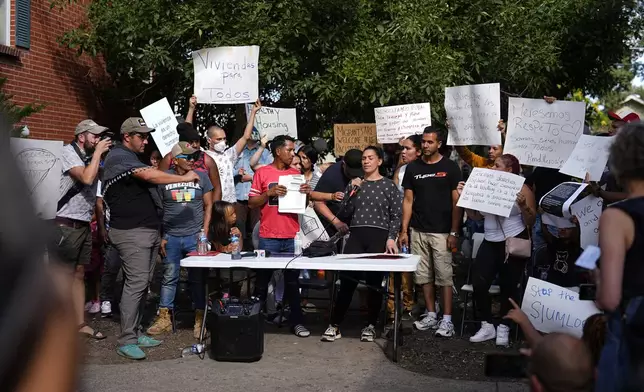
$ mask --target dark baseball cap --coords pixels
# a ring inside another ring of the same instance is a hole
[[[177,131],[179,135],[179,140],[182,141],[192,142],[201,140],[201,137],[191,124],[186,122],[182,122],[177,125]]]
[[[139,117],[131,117],[126,119],[122,125],[120,131],[121,134],[138,133],[148,133],[156,131],[152,128],[149,128],[143,119]]]
[[[362,151],[355,149],[349,149],[345,154],[343,158],[344,165],[345,167],[345,171],[348,177],[352,178],[363,177],[364,173],[362,166]]]

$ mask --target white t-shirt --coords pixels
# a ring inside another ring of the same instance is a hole
[[[73,197],[57,212],[57,216],[86,222],[90,222],[95,208],[98,178],[94,182],[91,186],[85,186]],[[75,183],[74,179],[70,175],[68,171],[75,167],[80,167],[84,168],[85,164],[76,152],[71,144],[64,146],[61,158],[62,168],[62,175],[60,183],[60,192],[58,198],[59,201]]]
[[[230,147],[222,153],[218,153],[214,151],[208,150],[205,152],[216,162],[219,172],[222,191],[222,200],[227,202],[234,203],[237,201],[236,197],[234,179],[234,167],[239,157],[235,146]]]

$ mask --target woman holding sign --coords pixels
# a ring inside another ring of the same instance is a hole
[[[504,319],[496,330],[492,324],[491,301],[489,290],[493,280],[499,275],[501,315],[506,315],[511,308],[510,297],[519,303],[517,289],[522,279],[525,263],[527,259],[514,256],[506,253],[507,240],[513,238],[529,239],[529,228],[534,225],[536,214],[536,204],[533,192],[528,186],[523,185],[517,196],[516,201],[508,218],[498,216],[468,209],[466,211],[468,217],[474,220],[484,220],[484,239],[478,251],[472,273],[472,282],[474,290],[474,299],[480,311],[482,320],[480,330],[469,340],[474,343],[482,342],[496,338],[496,345],[507,346],[509,342],[509,320]],[[492,170],[504,171],[519,175],[520,171],[520,164],[515,156],[505,153],[496,159]],[[464,183],[460,183],[458,189],[460,193],[463,189]]]

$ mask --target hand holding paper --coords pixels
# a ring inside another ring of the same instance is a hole
[[[310,193],[310,186],[307,185],[303,175],[289,175],[285,176],[280,176],[276,187],[281,187],[287,191],[282,195],[279,195],[279,202],[278,211],[281,213],[289,213],[304,214],[306,210],[306,203],[307,195],[301,192],[301,189],[308,189]]]

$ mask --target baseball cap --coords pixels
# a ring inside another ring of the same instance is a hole
[[[622,121],[628,123],[641,120],[640,119],[639,115],[630,109],[626,107],[620,109],[615,112],[609,111],[608,116],[615,120]]]
[[[148,127],[143,119],[139,117],[131,117],[126,119],[121,126],[120,132],[121,134],[136,133],[147,133],[154,132],[154,129]]]
[[[192,148],[190,144],[186,141],[182,141],[178,143],[171,149],[171,157],[175,158],[179,155],[189,155],[193,154],[199,150]]]
[[[343,160],[345,167],[346,174],[351,178],[363,177],[364,173],[362,166],[362,151],[355,149],[350,149],[344,154]]]
[[[183,122],[178,124],[176,128],[179,135],[179,140],[189,142],[200,141],[201,137],[191,124],[186,122]]]
[[[89,132],[95,135],[98,135],[109,130],[107,127],[101,126],[97,124],[97,123],[90,119],[87,119],[82,121],[76,126],[74,135],[78,135],[85,132]]]

